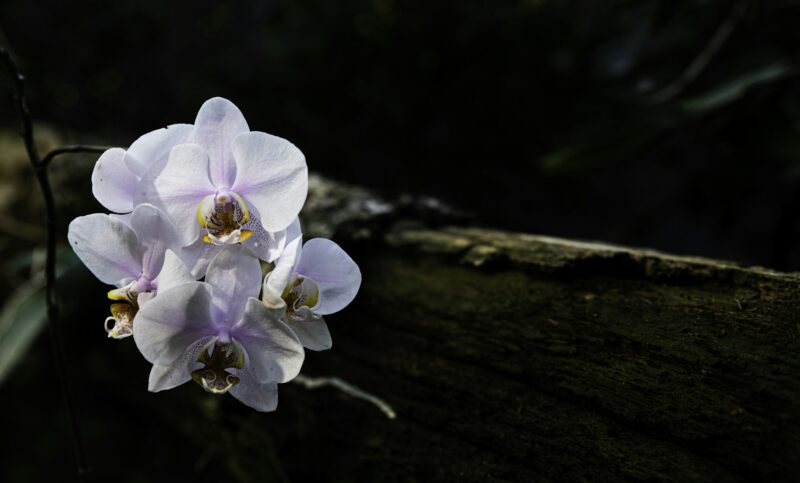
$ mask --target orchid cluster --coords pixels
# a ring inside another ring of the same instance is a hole
[[[362,280],[358,266],[336,243],[322,238],[304,241],[298,216],[307,196],[308,176],[304,154],[288,140],[250,129],[239,109],[228,100],[213,97],[202,105],[194,124],[175,124],[143,135],[126,150],[114,147],[101,155],[92,174],[92,194],[111,214],[92,214],[74,219],[69,226],[68,240],[78,256],[100,281],[116,287],[108,292],[111,314],[104,323],[109,338],[120,339],[132,336],[139,351],[152,366],[148,389],[154,392],[170,389],[192,380],[212,394],[229,393],[257,411],[271,411],[277,407],[277,385],[297,377],[304,360],[304,349],[317,351],[331,348],[331,337],[323,316],[339,311],[353,301]]]

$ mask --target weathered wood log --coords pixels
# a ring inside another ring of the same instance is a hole
[[[374,408],[329,389],[304,396],[304,389],[289,384],[282,388],[281,405],[269,427],[284,471],[291,480],[350,481],[610,481],[624,479],[667,481],[788,481],[800,479],[800,276],[727,263],[599,244],[447,225],[467,223],[462,216],[428,199],[381,200],[367,191],[314,178],[305,214],[307,233],[334,237],[350,250],[362,268],[364,284],[354,305],[328,318],[335,342],[332,351],[308,354],[305,374],[337,375],[387,400],[399,415],[391,421]]]

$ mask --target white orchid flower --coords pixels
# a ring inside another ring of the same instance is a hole
[[[260,132],[251,132],[242,114],[234,104],[225,99],[217,97],[206,101],[200,109],[194,124],[178,124],[146,134],[133,143],[127,151],[117,148],[106,151],[97,162],[92,176],[94,196],[107,208],[117,213],[128,213],[139,203],[151,203],[166,212],[178,228],[184,246],[192,245],[189,251],[194,254],[191,269],[196,276],[202,276],[209,259],[216,253],[215,245],[244,243],[261,259],[272,262],[281,252],[285,241],[285,229],[298,214],[306,198],[308,181],[305,159],[301,151],[285,139]]]
[[[318,351],[328,349],[333,345],[329,330],[323,316],[340,311],[353,300],[359,289],[361,282],[361,274],[357,265],[347,253],[331,240],[317,238],[309,240],[303,244],[298,222],[289,228],[289,240],[282,255],[276,260],[274,269],[266,275],[263,282],[262,299],[265,306],[280,310],[285,310],[285,320],[307,349]]]
[[[175,228],[166,215],[152,205],[143,204],[138,206],[130,215],[123,218],[104,214],[93,214],[76,218],[69,224],[68,239],[75,252],[87,267],[101,282],[118,287],[108,293],[108,298],[119,302],[111,305],[112,316],[107,318],[105,324],[109,337],[120,339],[132,335],[132,329],[139,307],[152,297],[158,288],[189,280],[194,280],[178,254],[182,253],[180,239]]]
[[[244,243],[260,258],[272,262],[281,251],[286,240],[284,231],[297,216],[306,198],[308,183],[307,166],[302,152],[287,140],[262,132],[250,131],[242,114],[231,102],[221,98],[212,98],[201,107],[189,142],[174,146],[164,167],[151,168],[142,183],[142,198],[159,205],[175,223],[185,245],[201,242],[213,246]]]
[[[146,359],[154,365],[150,373],[149,391],[156,392],[173,388],[192,379],[210,393],[221,394],[228,392],[245,404],[259,411],[273,411],[277,406],[277,384],[291,380],[299,373],[304,359],[303,347],[290,328],[279,320],[283,312],[267,308],[257,299],[261,275],[259,261],[240,245],[221,248],[209,265],[204,282],[186,282],[161,292],[142,308],[133,329],[135,343]]]

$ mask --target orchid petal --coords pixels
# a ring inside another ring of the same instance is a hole
[[[269,262],[275,261],[283,251],[286,241],[286,230],[282,230],[271,232],[265,230],[261,223],[257,208],[253,206],[249,207],[251,219],[245,226],[246,229],[250,230],[254,233],[245,243],[256,255],[260,259]]]
[[[232,189],[247,200],[258,210],[262,226],[268,231],[277,231],[285,229],[297,216],[307,196],[308,182],[308,174],[305,158],[301,151],[290,142],[279,137],[260,132],[249,132],[237,136],[233,143],[233,152],[236,160],[237,170],[236,181]]]
[[[200,339],[196,341],[186,349],[176,361],[170,365],[153,365],[149,376],[148,389],[151,392],[157,392],[174,388],[191,380],[191,372],[203,366],[197,359],[199,355],[214,338],[209,336]]]
[[[278,389],[277,384],[273,382],[261,383],[257,381],[246,371],[238,371],[238,377],[240,378],[239,382],[230,389],[229,393],[245,405],[262,412],[268,412],[273,411],[277,408],[278,402]]]
[[[200,238],[190,245],[183,248],[181,254],[182,258],[189,269],[193,277],[197,279],[204,277],[211,259],[221,250],[219,246],[207,243]]]
[[[92,273],[105,284],[117,285],[139,277],[142,269],[141,264],[143,249],[139,244],[136,235],[132,229],[120,220],[116,220],[105,214],[92,214],[74,219],[70,224],[68,230],[68,239],[74,251]]]
[[[213,289],[212,295],[213,305],[216,311],[215,318],[218,322],[224,322],[228,327],[232,327],[243,315],[248,298],[257,296],[261,277],[260,264],[255,256],[246,248],[240,245],[230,245],[221,248],[211,261],[205,276],[205,280]]]
[[[358,266],[347,253],[331,240],[316,238],[307,241],[303,246],[302,257],[296,268],[296,272],[313,280],[320,289],[320,300],[315,312],[325,315],[339,311],[349,304],[354,298],[359,289],[361,282],[361,274]]]
[[[332,338],[326,323],[322,317],[316,319],[312,318],[299,321],[287,316],[286,323],[293,330],[304,347],[309,350],[318,351],[326,350],[332,348]]]
[[[164,263],[164,254],[167,249],[179,251],[181,247],[181,240],[174,225],[161,210],[152,205],[142,204],[135,208],[130,219],[130,225],[136,234],[140,244],[144,249],[143,262],[142,261],[143,275],[149,279],[155,279]]]
[[[249,132],[249,128],[240,110],[231,101],[219,97],[215,97],[205,102],[201,107],[196,118],[192,138],[192,142],[203,146],[208,153],[211,161],[210,166],[210,176],[216,186],[230,187],[236,178],[237,168],[232,151],[233,140],[239,134]]]
[[[168,290],[159,293],[156,297],[141,308],[137,315],[133,330],[135,343],[146,360],[156,365],[172,365],[189,346],[199,339],[217,334],[211,312],[211,289],[209,285],[201,282],[191,282],[178,285]]]
[[[137,176],[142,177],[153,165],[163,165],[168,158],[171,150],[174,146],[188,142],[194,127],[189,124],[174,124],[163,128],[155,130],[143,135],[131,144],[126,153],[124,161],[128,169]]]
[[[238,340],[245,349],[248,355],[246,370],[250,370],[257,382],[286,382],[294,378],[299,372],[304,359],[304,353],[302,345],[292,330],[284,323],[279,320],[283,312],[268,309],[261,302],[254,298],[250,298],[247,302],[246,309],[243,317],[236,325],[231,332],[232,337]]]
[[[281,256],[276,260],[274,269],[264,277],[262,300],[270,306],[278,308],[285,305],[282,296],[283,291],[290,282],[294,273],[296,265],[299,261],[302,249],[302,235],[299,228],[299,221],[295,220],[287,231],[287,239],[292,240],[287,243]]]
[[[124,162],[126,151],[120,148],[113,148],[104,152],[97,161],[92,174],[92,192],[96,199],[106,208],[112,211],[121,213],[130,212],[134,207],[138,189],[138,179],[126,166]]]
[[[167,249],[164,256],[163,265],[156,279],[159,293],[165,291],[182,283],[195,281],[189,270],[181,259],[172,250]]]
[[[153,182],[153,195],[175,224],[181,236],[184,245],[190,244],[199,236],[200,228],[196,214],[198,205],[203,198],[214,193],[215,189],[209,178],[209,161],[208,154],[201,146],[194,144],[184,144],[173,147],[170,157],[164,169]],[[147,196],[148,201],[153,197]]]

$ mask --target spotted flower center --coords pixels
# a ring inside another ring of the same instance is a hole
[[[108,292],[108,299],[119,302],[110,305],[111,316],[107,317],[105,321],[104,326],[109,338],[120,339],[128,337],[133,334],[133,320],[139,309],[138,299],[139,293],[150,291],[151,287],[149,280],[140,279],[131,283],[124,287],[112,290]]]
[[[320,317],[312,312],[317,305],[319,301],[319,289],[316,283],[312,280],[308,278],[298,276],[285,288],[282,297],[287,307],[287,316],[291,317],[296,320],[303,320],[310,317],[317,318]]]
[[[224,190],[216,194],[205,198],[198,207],[198,220],[201,226],[206,232],[202,239],[207,243],[217,245],[241,243],[253,235],[253,231],[244,228],[251,220],[247,205],[242,197],[235,193]]]
[[[192,379],[210,393],[219,394],[224,394],[240,381],[239,377],[226,371],[230,369],[240,369],[244,367],[245,360],[243,351],[232,343],[224,343],[216,342],[211,354],[206,347],[198,357],[197,361],[205,366],[192,372]]]

